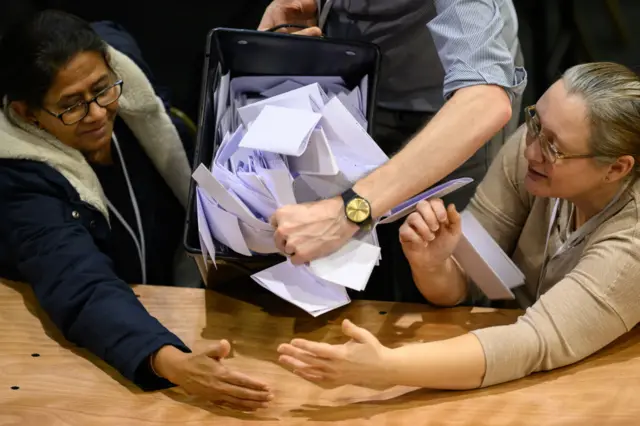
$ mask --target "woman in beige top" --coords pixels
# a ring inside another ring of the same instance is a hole
[[[280,346],[280,361],[308,380],[344,383],[403,385],[448,389],[470,389],[518,379],[534,372],[562,367],[589,356],[633,328],[640,320],[640,180],[640,166],[635,159],[640,157],[640,78],[621,64],[593,63],[573,67],[543,95],[535,106],[526,109],[527,122],[502,149],[473,198],[469,210],[524,273],[527,283],[519,289],[519,300],[527,310],[515,324],[485,328],[451,339],[390,349],[382,345],[372,334],[348,321],[343,322],[343,330],[352,340],[344,345],[332,345],[298,339]],[[452,306],[466,299],[472,291],[465,274],[451,255],[460,237],[460,217],[453,207],[445,208],[439,200],[422,203],[401,228],[400,237],[417,286],[426,299],[435,304]]]

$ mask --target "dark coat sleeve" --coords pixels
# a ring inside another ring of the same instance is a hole
[[[73,214],[75,206],[62,198],[48,186],[31,189],[22,185],[6,185],[6,180],[0,189],[1,219],[0,230],[22,278],[31,285],[40,304],[68,340],[94,353],[143,389],[152,390],[169,387],[171,383],[154,375],[149,366],[149,356],[165,345],[173,345],[186,352],[190,351],[180,339],[170,332],[148,313],[128,285],[116,276],[110,258],[100,251],[88,229]],[[0,178],[15,182],[5,171]]]

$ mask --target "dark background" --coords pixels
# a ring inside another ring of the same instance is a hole
[[[68,0],[0,0],[0,33],[9,24],[42,8],[57,8],[76,14],[87,20],[113,20],[124,26],[137,40],[159,83],[172,89],[174,104],[196,119],[201,71],[206,35],[210,29],[217,27],[255,28],[269,0],[185,0],[162,3],[156,0],[114,0],[103,2]],[[520,26],[520,37],[530,80],[525,95],[525,105],[532,103],[565,68],[576,63],[593,60],[614,60],[632,67],[640,66],[640,0],[515,0]],[[620,20],[616,22],[616,9]]]

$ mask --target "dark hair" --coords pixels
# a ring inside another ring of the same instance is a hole
[[[10,28],[0,39],[0,103],[6,95],[9,103],[13,101],[25,101],[29,107],[40,107],[59,70],[78,54],[84,52],[96,52],[102,54],[107,63],[107,46],[87,22],[71,14],[54,10],[46,10],[39,13],[29,19]]]

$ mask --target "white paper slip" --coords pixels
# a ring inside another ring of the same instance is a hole
[[[295,197],[298,203],[302,203],[315,201],[336,196],[340,194],[353,185],[342,173],[333,176],[309,175],[303,174],[297,177],[294,181],[294,191]]]
[[[344,87],[345,83],[343,78],[338,76],[243,76],[232,79],[230,85],[232,95],[237,96],[243,93],[260,93],[274,89],[278,86],[289,81],[299,84],[301,86],[311,85],[316,83],[325,88],[331,85],[338,85]]]
[[[322,88],[317,84],[312,84],[287,92],[280,95],[262,100],[255,103],[238,108],[237,111],[243,124],[249,128],[251,123],[256,120],[262,111],[267,106],[277,106],[314,112],[313,103],[321,106],[324,105],[324,100]]]
[[[239,225],[246,244],[249,250],[256,253],[267,254],[277,253],[280,251],[275,247],[274,230],[269,231],[259,230],[241,222],[240,221]]]
[[[303,110],[267,105],[263,109],[240,142],[239,147],[244,148],[264,151],[292,156],[301,156],[305,151],[311,134],[321,118],[320,114]]]
[[[361,164],[380,165],[388,161],[388,157],[365,130],[351,114],[338,98],[334,97],[325,106],[322,111],[322,116],[321,125],[325,132],[327,137],[332,143],[337,142],[341,142],[345,144],[362,159]]]
[[[296,267],[289,262],[285,261],[251,276],[257,283],[283,299],[299,307],[314,316],[318,315],[348,304],[350,301],[345,288],[328,283],[325,283],[309,274],[305,269]]]
[[[244,135],[244,128],[240,125],[233,133],[223,139],[215,154],[213,163],[221,166],[227,168],[227,163],[231,158],[237,152],[239,144],[242,139]]]
[[[198,193],[199,199],[210,230],[215,239],[228,247],[238,253],[248,256],[252,255],[246,244],[239,226],[238,218],[235,216],[221,209],[201,188],[196,188],[201,190]]]
[[[331,144],[333,153],[341,173],[351,182],[353,183],[377,168],[380,165],[371,164],[348,146],[344,144],[333,142]]]
[[[307,267],[313,275],[325,281],[338,285],[360,291],[364,290],[368,282],[370,276],[379,258],[380,252],[380,248],[374,245],[368,244],[364,242],[352,239],[340,249],[329,256],[311,261]]]
[[[470,278],[490,300],[515,299],[512,289],[524,284],[525,278],[522,273],[509,257],[499,246],[471,213],[467,211],[461,212],[462,237],[454,252],[455,258]]]
[[[216,101],[216,126],[219,126],[223,115],[227,112],[227,107],[229,99],[230,90],[230,75],[228,72],[220,78],[218,86],[214,92],[214,98]]]
[[[202,255],[206,269],[208,269],[208,256],[209,254],[215,266],[215,247],[208,222],[204,211],[200,188],[196,188],[196,198],[197,220],[200,243]]]
[[[221,208],[237,217],[241,220],[253,227],[264,230],[272,230],[271,225],[258,219],[251,210],[247,207],[245,203],[232,193],[227,190],[212,174],[202,163],[193,174],[193,178],[204,191],[215,200],[215,201]]]
[[[289,170],[283,169],[264,169],[261,167],[256,167],[256,172],[262,181],[263,181],[279,207],[286,206],[290,204],[297,204],[295,196],[293,192],[293,179]]]
[[[361,108],[359,104],[360,102],[360,90],[356,86],[356,89],[349,94],[342,93],[337,96],[338,98],[361,126],[366,129],[367,125],[367,121]]]
[[[266,195],[254,190],[248,186],[237,176],[215,164],[212,174],[228,191],[232,195],[237,196],[255,216],[267,220],[270,216],[274,214],[278,207],[276,200],[270,194]]]
[[[444,183],[435,187],[431,188],[424,192],[419,194],[395,207],[387,214],[382,216],[378,224],[384,224],[396,221],[406,216],[415,211],[417,204],[421,201],[436,198],[441,198],[474,181],[470,178],[459,178]]]
[[[340,171],[337,163],[325,134],[323,130],[320,128],[313,131],[307,145],[306,149],[302,155],[298,157],[290,157],[289,162],[291,170],[300,174],[321,175],[336,175]]]
[[[256,173],[250,172],[238,172],[237,175],[240,180],[246,185],[251,188],[255,191],[267,197],[272,197],[272,195],[266,186],[264,182]]]
[[[287,80],[283,82],[261,92],[261,95],[267,98],[274,97],[282,94],[299,88],[303,86],[303,84],[297,82],[292,80]]]

